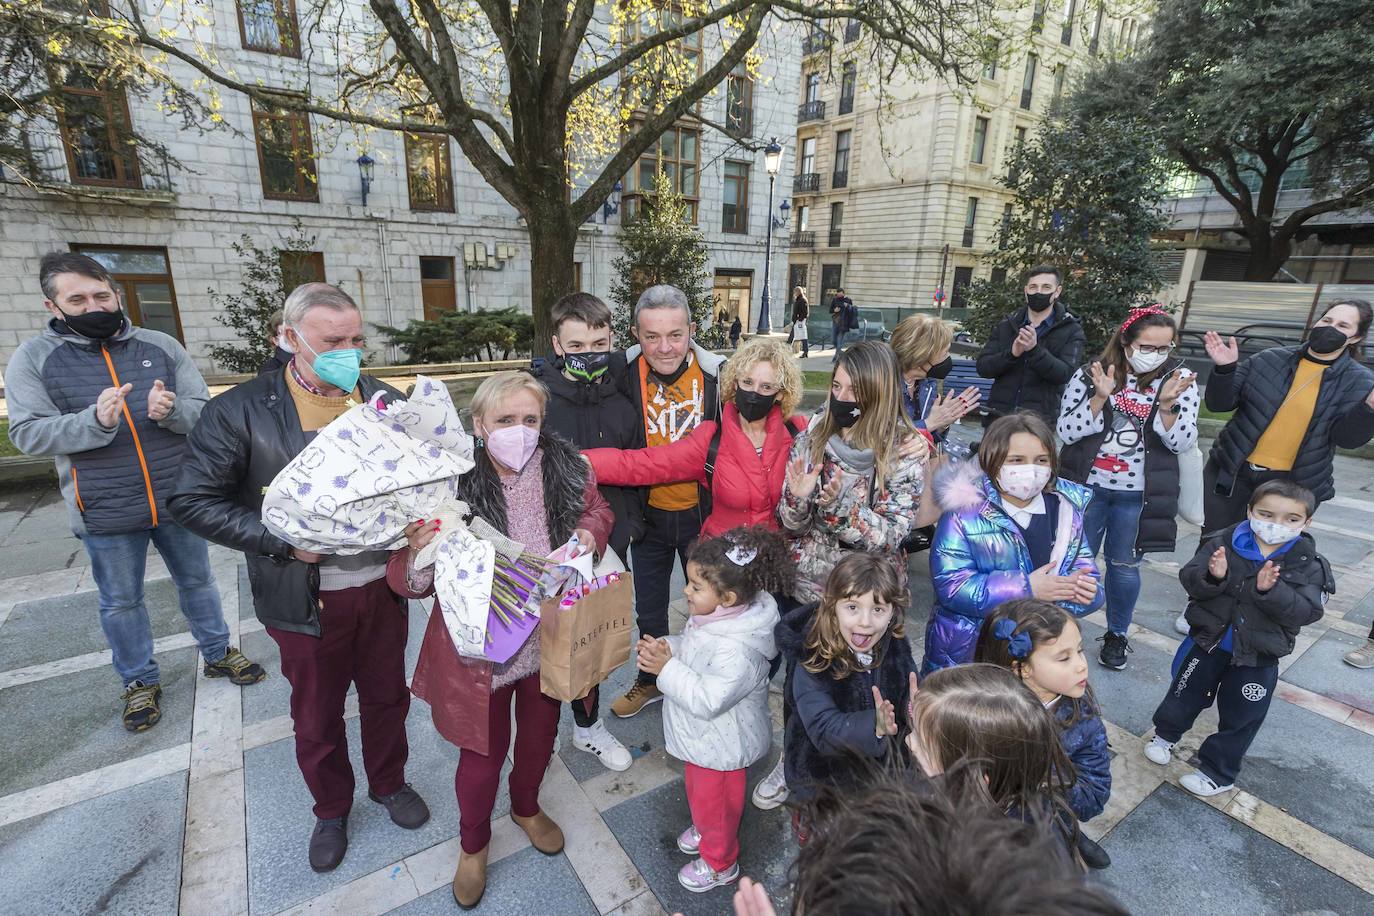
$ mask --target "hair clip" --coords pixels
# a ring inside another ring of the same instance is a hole
[[[1029,656],[1033,647],[1032,641],[1028,633],[1016,633],[1017,622],[1009,618],[1001,618],[994,624],[993,634],[995,638],[1008,643],[1008,653],[1012,658],[1023,660]]]
[[[743,567],[754,561],[757,557],[758,551],[756,547],[751,547],[739,544],[734,544],[726,553],[727,558],[736,565]]]

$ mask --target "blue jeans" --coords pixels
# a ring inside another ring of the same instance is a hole
[[[840,325],[832,323],[832,345],[834,352],[833,360],[837,362],[841,351],[841,346],[846,332],[842,330]]]
[[[86,534],[82,536],[99,594],[99,609],[102,628],[112,652],[113,665],[126,686],[137,679],[146,684],[160,683],[160,673],[153,655],[153,637],[144,597],[144,576],[150,539],[164,560],[178,589],[180,608],[206,662],[214,662],[225,656],[230,636],[223,616],[218,588],[211,569],[206,541],[178,525],[162,524],[153,529],[119,534]]]
[[[1109,631],[1122,635],[1127,632],[1141,588],[1140,566],[1141,556],[1135,547],[1143,504],[1143,493],[1138,491],[1121,491],[1092,486],[1093,495],[1084,516],[1084,533],[1094,557],[1105,547],[1103,554],[1106,561],[1105,584],[1106,613]]]

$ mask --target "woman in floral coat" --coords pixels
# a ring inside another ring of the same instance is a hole
[[[819,602],[830,571],[846,551],[868,551],[886,556],[906,583],[906,558],[900,547],[912,527],[922,494],[927,439],[916,431],[903,407],[899,368],[894,351],[885,343],[867,340],[843,352],[833,373],[829,405],[794,442],[777,516],[784,530],[793,536],[792,547],[797,570],[794,598],[799,605]]]

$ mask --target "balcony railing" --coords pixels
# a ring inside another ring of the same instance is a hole
[[[789,238],[791,247],[798,248],[815,248],[815,231],[794,231]]]
[[[802,47],[803,55],[809,55],[821,52],[828,48],[832,42],[832,38],[828,32],[816,30],[811,32],[803,38]]]
[[[86,180],[72,173],[72,159],[88,174],[102,176],[107,169],[111,154],[97,149],[75,149],[70,159],[61,133],[54,131],[25,131],[20,136],[23,152],[16,166],[17,175],[0,179],[29,184],[41,193],[107,199],[134,199],[151,204],[175,201],[176,194],[171,175],[171,164],[166,153],[144,146],[131,147],[131,151],[115,154],[137,159],[136,172],[128,182],[117,183],[104,177]],[[126,161],[125,170],[133,164]]]
[[[806,102],[799,106],[797,119],[798,123],[809,122],[807,121],[818,120],[825,118],[825,104],[824,100],[815,100]]]
[[[842,233],[842,229],[838,228],[836,229],[830,229],[828,236],[828,247],[839,247],[841,243]]]
[[[847,22],[844,33],[844,42],[847,44],[858,40],[861,32],[861,22],[854,20]]]
[[[743,107],[731,109],[727,114],[726,127],[731,134],[741,137],[746,137],[750,135],[752,128],[752,109]]]
[[[843,115],[852,113],[854,105],[854,94],[840,95],[838,103],[838,114]]]
[[[965,227],[962,236],[962,247],[968,248],[973,247],[974,241],[974,227]]]
[[[832,189],[837,190],[846,188],[848,180],[848,172],[846,168],[845,170],[837,170],[832,173]]]
[[[805,173],[794,176],[794,193],[798,193],[815,192],[819,191],[820,181],[820,175],[817,173]]]

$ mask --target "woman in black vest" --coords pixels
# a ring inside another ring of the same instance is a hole
[[[1285,477],[1312,491],[1320,504],[1335,495],[1332,466],[1335,448],[1359,448],[1374,438],[1374,373],[1356,360],[1374,314],[1369,301],[1349,299],[1332,303],[1315,323],[1303,345],[1269,348],[1241,362],[1235,338],[1225,341],[1215,332],[1207,332],[1206,349],[1216,366],[1206,385],[1206,405],[1214,412],[1235,411],[1213,444],[1204,472],[1204,535],[1244,520],[1250,495],[1261,482]]]
[[[1061,476],[1090,486],[1094,495],[1085,513],[1084,530],[1094,557],[1105,544],[1108,631],[1099,658],[1101,665],[1118,670],[1126,667],[1127,634],[1140,589],[1139,563],[1144,552],[1172,552],[1176,541],[1179,482],[1178,455],[1196,445],[1199,398],[1194,375],[1171,357],[1178,336],[1174,320],[1159,307],[1134,309],[1111,339],[1099,360],[1079,371],[1065,389],[1056,431],[1065,444],[1060,460]]]
[[[807,320],[809,316],[809,304],[804,286],[796,286],[794,292],[793,306],[791,315],[792,333],[792,341],[801,341],[802,349],[801,358],[809,358],[809,334],[807,328]]]

